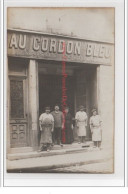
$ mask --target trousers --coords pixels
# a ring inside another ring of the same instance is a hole
[[[54,131],[52,134],[53,143],[55,143],[57,140],[57,144],[60,145],[61,143],[61,132],[62,128],[60,127],[56,127],[55,126]]]

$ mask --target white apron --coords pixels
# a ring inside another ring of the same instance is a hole
[[[95,115],[97,116],[92,116],[90,119],[90,126],[92,134],[92,141],[101,141],[102,139],[101,123],[101,119],[99,115]]]
[[[77,124],[77,135],[80,136],[86,136],[86,132],[87,120],[87,116],[86,112],[82,111],[78,111],[80,112],[77,112],[75,117]]]

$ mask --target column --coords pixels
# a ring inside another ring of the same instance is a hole
[[[98,113],[101,114],[101,103],[100,99],[101,101],[100,96],[100,94],[101,90],[100,92],[101,87],[100,83],[101,85],[100,76],[100,66],[98,66],[96,70],[97,75],[96,76],[97,81],[96,79],[97,85],[97,93],[96,91],[97,95],[97,105]]]
[[[28,80],[29,78],[29,129],[31,140],[31,145],[33,148],[33,150],[36,150],[38,147],[38,126],[39,128],[38,119],[38,101],[39,103],[38,96],[38,66],[37,62],[34,60],[30,60],[29,65]]]

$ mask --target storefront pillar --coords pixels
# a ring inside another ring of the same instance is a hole
[[[97,74],[96,77],[97,81],[96,79],[97,87],[97,93],[96,91],[97,97],[97,108],[98,114],[101,114],[101,105],[100,92],[101,83],[100,78],[100,64],[97,68],[97,72],[96,70]]]
[[[113,77],[114,73],[114,65],[112,66],[107,66],[101,65],[97,67],[97,87],[98,93],[97,91],[98,101],[98,113],[100,114],[102,121],[102,147],[105,148],[110,148],[110,150],[113,149],[113,145],[114,141],[113,140],[114,118],[114,92],[113,94],[114,88],[114,81]]]
[[[29,124],[30,138],[31,136],[30,141],[30,143],[33,148],[33,150],[36,150],[38,147],[38,126],[39,128],[38,123],[38,65],[36,61],[34,60],[30,60],[29,65],[28,75],[29,85]]]

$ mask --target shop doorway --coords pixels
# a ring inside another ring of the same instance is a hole
[[[84,105],[86,111],[88,116],[88,120],[87,135],[86,140],[91,140],[91,134],[89,126],[89,119],[91,115],[91,109],[93,108],[97,108],[97,67],[96,65],[90,66],[92,65],[82,64],[75,64],[67,63],[66,70],[68,75],[66,79],[67,97],[67,105],[69,106],[71,114],[75,119],[75,115],[78,110],[80,105]],[[50,106],[52,112],[54,109],[54,105],[58,104],[61,111],[62,99],[62,76],[61,72],[62,72],[61,64],[56,62],[57,63],[39,62],[39,114],[40,114],[45,111],[45,106]],[[77,140],[77,133],[78,132],[74,131],[75,140]],[[75,128],[73,129],[76,130]],[[74,125],[75,126],[75,122]]]

